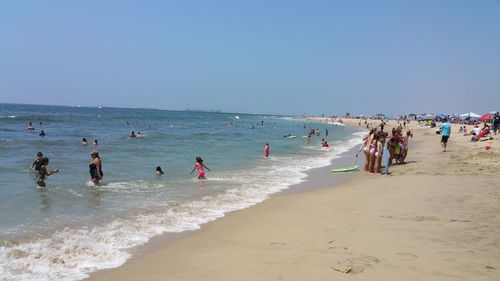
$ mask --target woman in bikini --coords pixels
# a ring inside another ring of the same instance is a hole
[[[408,151],[409,138],[413,136],[412,132],[409,130],[408,130],[403,138],[403,148],[401,158],[401,163],[404,164],[405,162],[405,158],[407,157]]]
[[[364,169],[367,173],[369,171],[370,155],[369,150],[370,152],[370,145],[373,139],[373,137],[376,132],[376,128],[372,128],[369,133],[363,140],[362,149],[365,155],[366,161],[365,159],[365,164]]]
[[[370,173],[373,173],[378,172],[378,159],[381,155],[380,150],[381,144],[379,141],[379,134],[374,134],[369,146],[369,165],[368,169]]]
[[[191,174],[196,170],[198,170],[198,179],[206,179],[205,174],[204,168],[205,168],[209,171],[211,171],[208,167],[203,164],[203,160],[200,156],[196,157],[196,162],[194,167],[191,172]]]

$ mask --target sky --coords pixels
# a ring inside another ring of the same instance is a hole
[[[126,1],[16,1],[0,0],[0,103],[17,103],[86,106],[141,107],[178,110],[193,109],[233,112],[279,114],[401,114],[431,112],[440,113],[486,112],[500,109],[500,0],[382,1],[313,1],[276,0],[258,1],[190,1]]]

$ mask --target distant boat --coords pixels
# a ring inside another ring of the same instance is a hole
[[[235,119],[240,119],[240,117],[239,116],[235,116]]]

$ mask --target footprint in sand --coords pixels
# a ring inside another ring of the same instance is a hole
[[[379,263],[381,262],[378,258],[369,256],[362,256],[360,257],[348,258],[348,259],[337,262],[337,264],[331,268],[339,272],[347,274],[358,274],[362,272],[367,268]]]
[[[418,258],[418,255],[410,253],[397,253],[397,255],[404,256],[410,256],[416,258]]]

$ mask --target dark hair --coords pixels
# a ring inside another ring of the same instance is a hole
[[[203,159],[199,156],[196,157],[196,162],[201,164],[202,162],[203,164]]]
[[[158,172],[160,172],[160,174],[164,174],[164,173],[159,165],[158,167],[157,165],[156,170]]]
[[[446,117],[445,119],[444,117],[443,122],[447,122],[448,121]]]
[[[44,157],[41,162],[43,166],[44,165],[45,165],[49,163],[49,158],[48,157]]]
[[[43,153],[41,152],[37,152],[37,157],[43,157]]]

